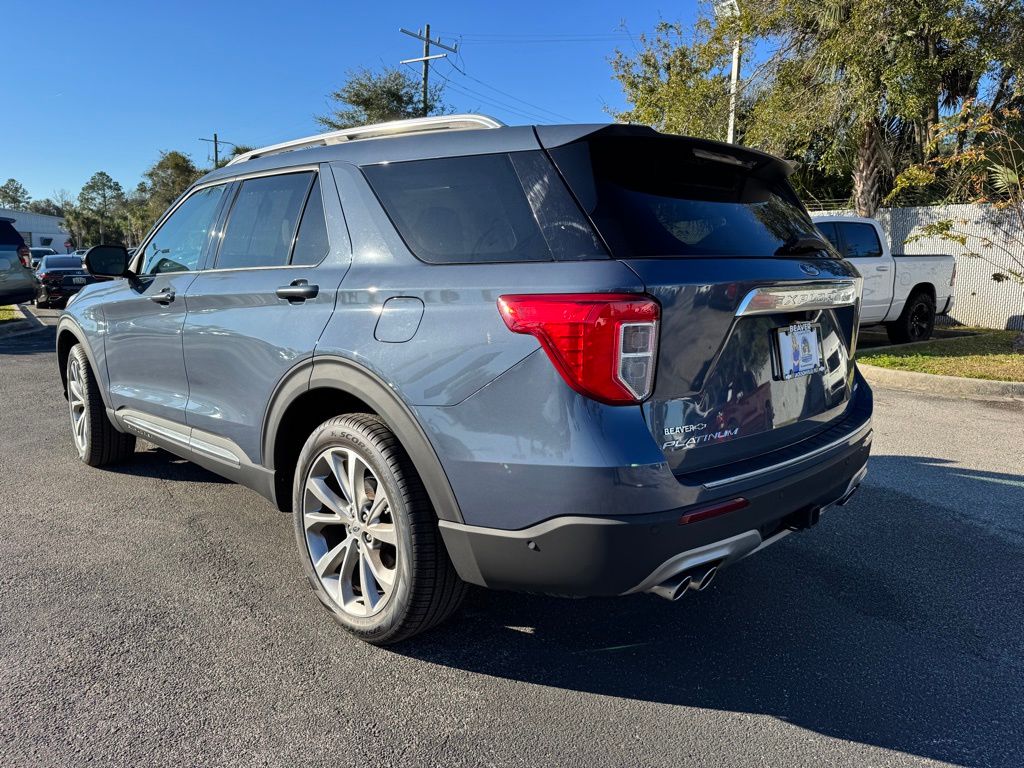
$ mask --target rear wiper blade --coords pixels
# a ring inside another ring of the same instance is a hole
[[[793,237],[788,240],[776,250],[774,255],[791,255],[806,252],[828,250],[830,246],[824,239],[815,235],[806,234]]]

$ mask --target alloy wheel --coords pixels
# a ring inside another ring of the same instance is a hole
[[[307,550],[317,577],[329,597],[347,614],[354,617],[369,617],[383,609],[394,592],[398,575],[398,559],[401,554],[392,510],[383,485],[363,457],[353,449],[345,447],[331,447],[319,454],[312,464],[304,484],[301,512]]]
[[[89,427],[86,403],[87,384],[80,361],[71,357],[68,368],[68,401],[73,435],[76,447],[80,455],[84,457],[88,449]]]

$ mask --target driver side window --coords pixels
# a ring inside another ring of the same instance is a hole
[[[198,269],[212,229],[216,220],[216,216],[226,185],[221,185],[198,190],[186,199],[161,226],[150,240],[144,251],[140,274],[148,275],[172,272],[194,271]]]

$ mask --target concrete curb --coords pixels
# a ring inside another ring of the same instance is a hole
[[[38,319],[32,312],[28,311],[21,305],[14,305],[15,311],[22,315],[23,320],[6,323],[0,327],[0,340],[23,336],[45,329],[47,326]]]
[[[870,365],[858,361],[857,366],[871,385],[942,395],[1013,399],[1024,400],[1024,382],[1012,382],[985,380],[915,372],[884,368]]]

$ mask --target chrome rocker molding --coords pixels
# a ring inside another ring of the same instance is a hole
[[[240,447],[230,440],[198,430],[176,422],[129,409],[123,408],[116,411],[107,410],[108,415],[117,427],[229,479],[252,488],[265,497],[273,499],[274,472],[251,462]]]

